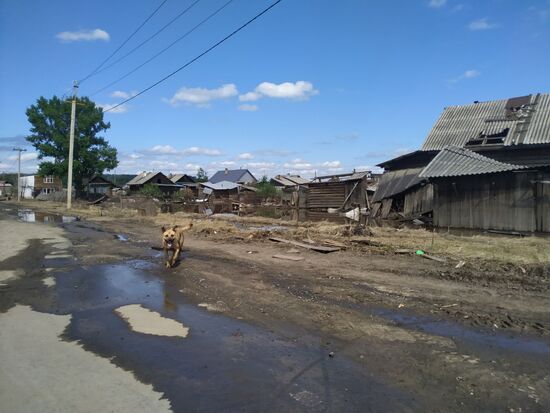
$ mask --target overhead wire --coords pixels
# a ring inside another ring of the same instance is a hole
[[[192,4],[187,7],[181,12],[152,35],[140,43],[128,52],[114,61],[108,65],[95,72],[94,76],[112,67],[139,49],[162,32],[185,14],[202,0],[195,0]]]
[[[235,0],[229,0],[212,13],[198,23],[192,28],[161,50],[148,59],[137,66],[125,74],[89,95],[91,97],[92,97],[104,91],[118,83],[134,73],[140,69],[144,66],[149,63],[168,50],[172,47],[179,42],[184,39],[207,22],[214,17]]]
[[[125,46],[128,41],[135,36],[140,29],[156,14],[168,0],[163,0],[161,4],[136,28],[107,58],[103,60],[99,66],[98,66],[91,72],[86,76],[78,81],[79,85],[85,81],[97,73],[97,71],[111,59],[121,48]]]
[[[106,112],[111,111],[134,99],[162,83],[179,72],[187,67],[225,42],[265,14],[281,2],[283,0],[277,0],[269,6],[229,34],[197,56],[175,70],[141,91],[118,104],[109,108]]]

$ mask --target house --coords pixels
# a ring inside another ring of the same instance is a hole
[[[19,177],[19,185],[21,197],[25,199],[32,199],[41,194],[49,194],[55,192],[63,191],[63,186],[62,179],[59,177],[51,175],[44,176],[38,175],[31,175],[27,176]]]
[[[0,181],[0,196],[4,197],[5,196],[10,196],[12,195],[13,187],[11,183],[4,181]]]
[[[125,186],[132,192],[136,192],[142,189],[146,185],[153,185],[158,187],[162,192],[167,193],[172,193],[180,189],[182,185],[175,184],[165,175],[161,172],[142,172],[128,182]]]
[[[432,214],[434,226],[533,232],[550,232],[548,169],[550,162],[550,94],[535,94],[525,96],[445,108],[443,112],[428,135],[420,150],[380,164],[387,170],[380,182],[375,198],[383,216],[391,210],[401,211],[406,216],[414,216],[418,214]]]
[[[216,213],[225,212],[232,212],[240,210],[240,204],[252,204],[257,203],[258,199],[256,196],[257,188],[249,186],[243,185],[228,181],[221,181],[216,183],[208,182],[200,183],[199,198],[206,200],[209,207]]]
[[[367,190],[371,173],[370,171],[366,171],[358,172],[354,171],[350,173],[315,177],[308,185],[306,207],[309,209],[316,209],[322,211],[326,211],[330,208],[335,208],[343,211],[355,207],[365,208],[369,206],[369,201],[367,197]]]
[[[168,176],[172,183],[176,184],[181,186],[181,189],[187,189],[191,190],[194,196],[198,195],[199,186],[194,177],[186,174],[176,174]]]
[[[235,183],[240,184],[253,184],[257,182],[257,180],[251,173],[248,169],[244,169],[230,170],[226,168],[225,170],[216,172],[209,180],[210,183],[217,183],[222,181],[226,181]]]
[[[108,180],[104,177],[97,175],[84,182],[88,196],[96,196],[111,195],[113,190],[116,186],[115,184]]]

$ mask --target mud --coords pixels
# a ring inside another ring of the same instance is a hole
[[[263,240],[222,240],[188,234],[182,263],[173,270],[163,269],[160,254],[149,247],[159,243],[159,229],[135,219],[51,223],[60,227],[71,245],[63,252],[75,258],[46,259],[56,248],[40,239],[30,240],[26,249],[0,263],[22,273],[1,290],[0,311],[7,312],[16,305],[26,305],[43,313],[72,316],[61,337],[68,342],[77,342],[86,350],[129,372],[169,400],[173,411],[521,411],[544,411],[550,409],[550,377],[549,298],[541,288],[520,288],[497,276],[488,285],[425,275],[438,272],[440,264],[412,257],[356,250],[321,255],[310,251],[296,252],[304,261],[288,262],[271,258],[289,249]],[[157,336],[133,331],[115,310],[128,305],[139,305],[189,328],[187,338]],[[45,277],[53,277],[56,285],[44,286]],[[127,241],[117,238],[123,233]]]

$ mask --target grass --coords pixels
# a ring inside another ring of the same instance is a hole
[[[466,236],[461,236],[443,232],[435,232],[422,228],[409,228],[371,227],[366,230],[368,236],[389,250],[401,248],[414,249],[421,249],[432,254],[463,260],[481,259],[519,265],[546,263],[550,263],[550,238],[539,236],[520,237],[482,234]],[[264,217],[251,217],[223,216],[207,218],[203,215],[180,212],[172,214],[161,214],[151,217],[140,217],[135,209],[105,208],[76,202],[69,213],[93,220],[126,219],[137,219],[152,226],[173,225],[185,225],[192,220],[194,224],[192,232],[217,238],[254,235],[254,239],[266,236],[268,232],[249,228],[262,225],[274,225],[286,228],[278,232],[286,237],[297,239],[310,239],[318,241],[330,239],[344,243],[350,235],[350,228],[346,225],[324,222],[309,222],[299,223]],[[59,214],[67,214],[64,204],[44,201],[22,201],[21,207],[35,208]]]

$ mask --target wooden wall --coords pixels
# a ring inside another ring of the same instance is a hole
[[[434,183],[434,225],[441,227],[447,227],[502,230],[534,232],[550,232],[550,187],[546,182],[550,183],[550,173],[533,171],[501,173],[437,179]]]
[[[308,209],[313,209],[340,208],[349,209],[352,205],[357,204],[361,207],[366,207],[366,195],[367,181],[366,178],[359,181],[355,180],[353,181],[310,183],[308,186],[306,205]],[[346,200],[346,205],[343,204]]]
[[[423,214],[432,211],[433,207],[433,184],[427,184],[423,186],[418,186],[412,189],[412,190],[405,194],[404,201],[404,211],[405,216],[415,216]]]

